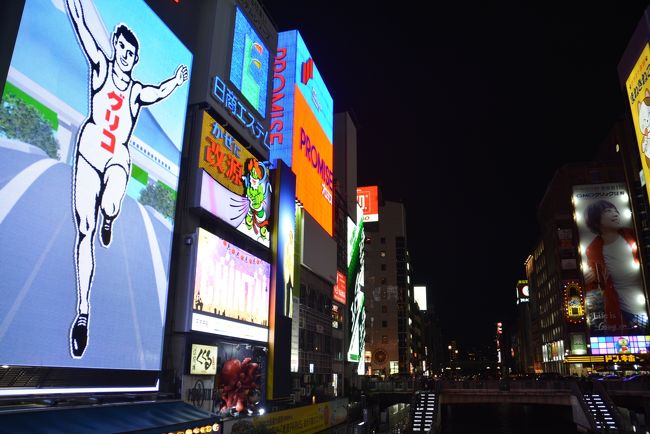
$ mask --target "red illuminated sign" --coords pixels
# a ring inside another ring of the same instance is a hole
[[[337,282],[333,289],[333,296],[334,300],[346,305],[346,276],[343,274],[337,271]]]
[[[368,186],[366,187],[357,187],[357,201],[363,210],[363,222],[373,222],[378,221],[378,186]]]

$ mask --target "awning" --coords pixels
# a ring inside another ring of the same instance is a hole
[[[64,408],[56,408],[0,411],[0,431],[15,433],[36,433],[45,432],[54,434],[89,433],[105,434],[112,433],[163,434],[184,432],[189,428],[195,432],[219,432],[216,415],[197,408],[182,401],[165,401],[163,402],[144,402]]]

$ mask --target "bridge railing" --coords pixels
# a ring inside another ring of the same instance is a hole
[[[470,390],[526,390],[571,390],[571,382],[567,380],[507,380],[466,380],[460,381],[442,380],[436,383],[436,390],[439,392],[446,390],[461,390],[465,389]]]
[[[416,384],[418,384],[414,380],[409,378],[409,379],[390,380],[382,381],[369,381],[365,383],[364,389],[371,393],[378,393],[385,392],[383,393],[404,392],[415,392],[417,389]]]

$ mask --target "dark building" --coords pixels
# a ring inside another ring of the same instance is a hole
[[[367,318],[366,323],[366,361],[372,375],[411,374],[415,372],[415,361],[413,355],[412,321],[411,312],[413,296],[410,283],[405,210],[403,204],[386,200],[379,208],[379,222],[366,224],[366,269],[365,273]]]

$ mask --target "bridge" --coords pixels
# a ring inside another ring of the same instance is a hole
[[[650,382],[628,382],[621,380],[607,380],[603,381],[567,378],[554,380],[544,379],[465,380],[466,381],[437,380],[431,390],[418,390],[417,382],[411,379],[368,382],[364,388],[368,395],[374,397],[385,405],[397,402],[405,402],[410,396],[411,402],[410,417],[408,433],[442,433],[443,419],[441,415],[443,408],[469,404],[495,404],[548,405],[565,407],[575,426],[577,432],[598,433],[619,433],[646,432],[650,427],[647,421],[650,410]]]

